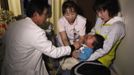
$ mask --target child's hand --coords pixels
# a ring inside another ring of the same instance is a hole
[[[72,57],[73,57],[77,59],[78,59],[80,54],[80,50],[75,50],[74,52],[73,50]]]

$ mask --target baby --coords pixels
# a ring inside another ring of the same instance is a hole
[[[103,47],[104,38],[100,35],[96,34],[94,35],[87,35],[85,38],[85,45],[82,45],[84,46],[80,48],[81,52],[80,50],[79,60],[81,61],[85,61],[89,58],[92,53],[98,49]]]
[[[104,39],[101,35],[95,34],[93,35],[89,34],[91,35],[86,35],[85,38],[85,44],[83,44],[81,48],[79,49],[81,50],[76,50],[76,51],[73,56],[75,57],[66,58],[64,62],[61,66],[63,70],[67,69],[70,70],[73,66],[82,61],[86,61],[91,55],[91,54],[97,50],[98,49],[103,47]]]

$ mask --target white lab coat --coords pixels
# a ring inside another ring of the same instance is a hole
[[[4,75],[48,75],[48,73],[44,64],[44,62],[42,58],[42,53],[50,57],[57,58],[62,56],[69,55],[71,51],[71,48],[69,46],[56,48],[56,47],[52,45],[51,41],[48,40],[46,36],[46,34],[43,29],[42,29],[35,24],[31,19],[27,17],[27,18],[24,19],[11,24],[8,29],[6,34],[5,41],[6,47],[6,51],[5,58],[3,63],[2,72],[1,74]]]

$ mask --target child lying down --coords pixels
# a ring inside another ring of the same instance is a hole
[[[84,44],[83,44],[81,48],[78,50],[77,50],[73,53],[73,57],[66,58],[63,63],[64,64],[61,64],[62,69],[64,70],[68,69],[69,70],[75,65],[82,61],[86,61],[91,55],[91,54],[97,50],[98,49],[103,47],[104,39],[101,35],[96,34],[92,35],[94,34],[90,35],[92,34],[88,35],[86,35],[85,38],[84,42],[86,43]]]

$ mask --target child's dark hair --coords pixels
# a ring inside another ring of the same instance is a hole
[[[97,39],[96,40],[93,44],[94,47],[93,48],[94,51],[100,48],[103,48],[103,44],[105,39],[103,38],[104,37],[98,34],[96,34],[93,36]]]
[[[31,0],[28,4],[28,5],[26,9],[26,14],[28,17],[32,17],[35,12],[36,12],[40,15],[44,13],[42,12],[46,9],[49,16],[50,9],[49,11],[50,7],[50,5],[48,3],[47,4],[45,0]]]
[[[120,6],[118,0],[96,0],[93,6],[94,11],[96,12],[97,11],[104,10],[108,10],[110,18],[111,17],[112,17],[116,16],[121,9],[120,10]]]
[[[67,8],[73,8],[77,14],[78,12],[78,7],[76,3],[72,1],[67,1],[63,3],[62,8],[62,13],[65,14]]]

